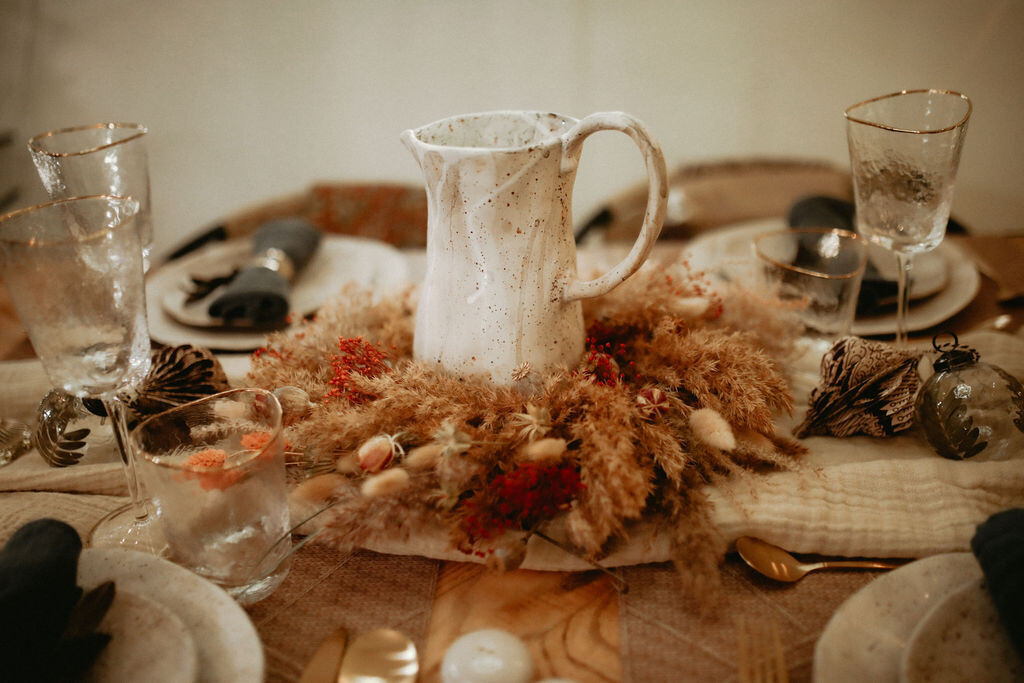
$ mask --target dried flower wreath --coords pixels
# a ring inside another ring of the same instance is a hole
[[[312,320],[269,338],[267,346],[254,354],[250,382],[278,392],[286,409],[286,436],[294,452],[293,518],[302,519],[323,509],[302,531],[317,528],[328,542],[353,548],[375,537],[404,539],[428,526],[447,529],[450,546],[504,568],[519,566],[527,536],[557,518],[569,542],[584,557],[598,561],[617,540],[627,539],[631,522],[654,519],[671,540],[677,566],[693,577],[713,578],[725,548],[712,526],[702,487],[715,480],[752,469],[789,466],[803,447],[775,433],[773,414],[793,408],[781,363],[798,331],[776,314],[784,304],[755,291],[735,288],[712,291],[702,276],[681,262],[644,268],[611,294],[584,303],[588,350],[580,364],[540,377],[525,368],[517,386],[499,387],[484,379],[460,379],[436,372],[411,359],[415,290],[377,299],[364,290],[346,289]]]

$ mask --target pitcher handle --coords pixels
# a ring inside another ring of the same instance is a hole
[[[666,166],[661,149],[638,120],[623,112],[601,112],[585,117],[566,133],[563,139],[562,173],[571,172],[578,166],[583,140],[593,133],[604,130],[613,130],[625,133],[637,144],[643,154],[649,185],[647,204],[643,222],[640,232],[628,255],[614,267],[602,275],[592,280],[584,281],[573,279],[566,284],[562,294],[563,301],[567,302],[599,296],[607,293],[635,272],[647,258],[662,229],[666,208],[668,183]]]

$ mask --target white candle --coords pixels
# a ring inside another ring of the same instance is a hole
[[[456,640],[447,651],[442,663],[442,679],[444,683],[529,683],[533,677],[533,663],[525,643],[515,635],[499,629],[484,629],[465,634]]]

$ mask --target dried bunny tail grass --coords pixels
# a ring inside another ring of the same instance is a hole
[[[315,523],[322,530],[316,541],[330,544],[345,550],[355,549],[373,538],[382,538],[406,540],[419,531],[426,528],[448,526],[444,515],[423,503],[436,486],[436,482],[429,477],[414,474],[400,477],[405,485],[385,496],[362,496],[360,481],[350,481],[343,491],[337,492],[333,506],[323,510]]]

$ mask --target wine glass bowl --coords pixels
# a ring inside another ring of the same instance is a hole
[[[151,363],[143,281],[142,249],[136,223],[140,203],[129,197],[98,195],[57,200],[0,216],[0,269],[19,315],[51,384],[73,395],[101,399],[111,420],[125,470],[132,503],[118,515],[101,522],[93,533],[94,544],[121,545],[154,552],[162,546],[139,495],[133,462],[127,449],[126,407],[119,395],[139,383],[148,371]]]
[[[131,197],[139,203],[136,225],[141,235],[144,268],[148,270],[152,237],[152,226],[150,204],[150,185],[146,141],[147,127],[134,123],[102,123],[54,130],[34,136],[28,142],[28,148],[43,185],[51,199],[58,199],[98,194]]]
[[[960,157],[972,108],[970,99],[957,92],[942,90],[910,90],[877,97],[851,106],[844,111],[855,197],[857,230],[871,241],[893,252],[899,262],[897,343],[906,341],[906,313],[909,289],[908,282],[913,255],[935,249],[944,239]]]

